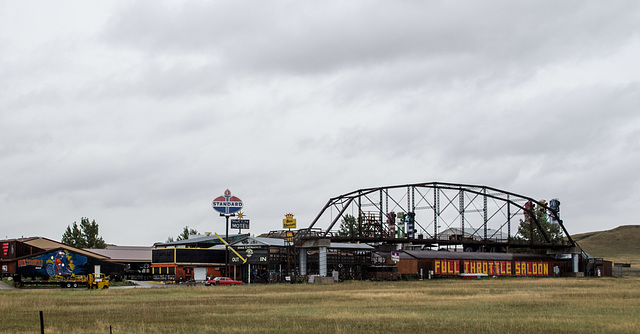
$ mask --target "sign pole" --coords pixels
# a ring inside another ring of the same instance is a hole
[[[221,217],[224,216],[226,219],[226,228],[225,265],[226,275],[230,277],[229,254],[229,248],[228,244],[229,234],[229,217],[235,216],[235,212],[242,210],[243,205],[242,201],[238,197],[232,196],[229,189],[225,190],[223,197],[222,195],[214,199],[212,203],[212,206],[214,210],[219,212]]]
[[[291,254],[291,242],[287,240],[288,247],[287,248],[287,267],[288,273],[291,277],[292,276],[291,265],[290,266]],[[291,232],[291,228],[289,228],[289,232],[287,234],[288,237],[292,235]]]
[[[285,214],[285,219],[283,219],[283,228],[288,229],[288,232],[285,232],[285,237],[287,248],[287,274],[292,276],[291,264],[290,266],[291,253],[291,249],[293,245],[292,240],[293,242],[293,233],[291,232],[291,228],[296,228],[296,219],[293,218],[295,214],[289,213]]]
[[[226,214],[221,213],[220,216],[224,216],[226,220],[226,236],[225,241],[226,239],[225,246],[225,268],[226,270],[225,275],[230,276],[229,271],[230,273],[229,254],[229,247],[228,243],[229,237],[229,219],[231,216],[235,216],[235,214],[231,213],[224,213]],[[234,278],[235,280],[235,276],[234,274]]]
[[[225,214],[226,222],[226,239],[227,243],[225,243],[225,256],[226,270],[225,272],[227,276],[231,276],[229,274],[229,248],[228,244],[229,236],[229,219],[230,215],[229,214]],[[235,281],[235,276],[234,279]]]

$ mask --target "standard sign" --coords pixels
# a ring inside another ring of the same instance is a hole
[[[230,222],[230,227],[233,229],[249,229],[249,219],[231,219]]]
[[[242,201],[238,198],[231,195],[231,192],[227,189],[224,193],[224,195],[218,197],[213,200],[212,205],[213,209],[223,214],[231,214],[239,211],[242,209],[243,205]]]
[[[394,262],[398,262],[400,260],[399,253],[397,252],[392,252],[391,255],[391,257]]]

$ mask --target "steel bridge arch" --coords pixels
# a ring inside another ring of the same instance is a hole
[[[352,241],[390,243],[436,244],[440,245],[459,244],[475,246],[484,246],[546,248],[558,248],[576,245],[564,226],[559,214],[559,208],[550,206],[533,198],[487,186],[438,182],[430,182],[359,189],[330,199],[307,228],[300,230],[296,238],[297,243],[311,239],[328,238],[334,241]],[[535,228],[544,238],[544,242],[534,244],[532,239],[529,243],[517,242],[512,236],[511,225],[512,219],[521,214],[526,214],[532,222],[530,226],[532,234]],[[405,214],[411,213],[415,216],[416,230],[420,234],[402,238],[394,236],[389,219],[395,219],[395,209]],[[568,242],[559,242],[551,240],[537,219],[531,203],[546,211],[550,219],[559,224]],[[357,209],[358,230],[356,235],[348,237],[338,236],[332,229],[349,208]],[[316,227],[323,218],[334,209],[338,213],[334,216],[331,212],[330,223],[326,229]],[[452,240],[443,239],[442,223],[449,230],[460,235]],[[433,216],[429,220],[422,215],[417,219],[418,211],[432,211]],[[367,212],[362,208],[373,208]],[[433,195],[428,199],[425,195]],[[416,192],[419,198],[416,202]],[[389,201],[392,205],[390,211]]]

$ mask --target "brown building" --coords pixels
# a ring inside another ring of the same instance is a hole
[[[93,272],[96,265],[100,266],[102,272],[108,275],[122,273],[123,265],[113,261],[108,257],[89,251],[69,246],[53,240],[41,237],[30,237],[27,238],[0,240],[0,265],[2,276],[8,276],[19,275],[23,277],[34,277],[47,278],[53,276],[64,276],[89,274]]]

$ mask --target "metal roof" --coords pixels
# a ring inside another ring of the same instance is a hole
[[[231,246],[250,245],[262,245],[278,247],[283,247],[292,246],[285,239],[281,238],[273,238],[261,237],[249,236],[231,244]],[[348,249],[371,250],[375,248],[365,243],[358,244],[356,243],[334,243],[332,242],[328,248],[333,249]],[[224,248],[223,246],[220,248]]]
[[[109,258],[105,256],[91,251],[70,246],[60,242],[46,238],[42,237],[26,237],[28,238],[11,239],[2,241],[13,241],[20,242],[33,247],[41,249],[45,251],[55,249],[62,248],[87,256],[104,260]]]
[[[178,246],[191,246],[201,248],[206,248],[218,244],[222,244],[219,238],[214,234],[212,235],[191,235],[188,239],[171,242],[159,242],[154,244],[154,247],[159,248],[170,248]],[[229,240],[233,241],[239,238],[244,237],[249,235],[247,234],[229,234]],[[218,234],[221,238],[225,239],[225,235],[223,233],[222,235]]]
[[[452,227],[438,233],[437,239],[446,240],[449,236],[456,235],[461,235],[466,238],[471,238],[475,240],[483,240],[484,230],[471,230],[471,234],[469,230],[465,230],[463,235],[461,228]],[[494,229],[488,228],[487,233],[488,240],[507,240],[509,235],[500,231]]]
[[[363,243],[357,244],[359,243],[333,243],[332,241],[329,248],[334,249],[350,249],[369,250],[373,250],[375,247]]]
[[[135,246],[122,246],[108,245],[106,249],[87,249],[88,251],[105,256],[109,258],[114,261],[121,262],[151,262],[152,255],[152,251],[153,247]]]
[[[262,237],[248,236],[244,238],[230,244],[233,246],[248,245],[254,244],[252,245],[262,245],[269,246],[282,247],[289,246],[285,239],[277,238],[270,238]]]
[[[423,250],[419,251],[414,251],[407,250],[403,251],[399,251],[400,254],[404,253],[415,259],[453,259],[480,260],[509,261],[512,260],[521,260],[546,258],[550,258],[549,256],[542,254],[505,253],[474,252],[460,252],[438,251],[427,251]],[[400,258],[403,258],[402,254]]]

